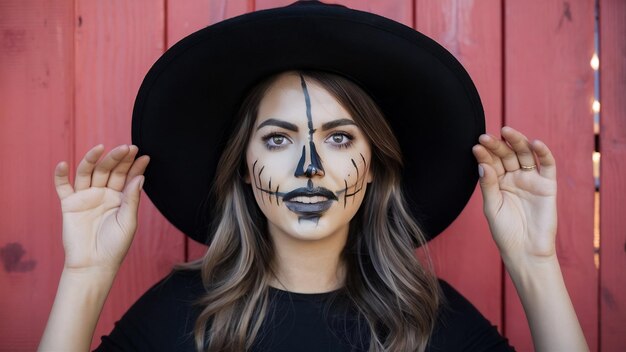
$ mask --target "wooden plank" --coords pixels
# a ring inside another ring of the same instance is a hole
[[[432,0],[416,0],[416,29],[436,40],[452,53],[464,66],[470,74],[478,89],[484,106],[488,131],[497,135],[501,126],[502,102],[501,1],[493,0],[476,2],[451,0],[442,1]],[[502,289],[501,281],[502,267],[499,254],[491,236],[482,208],[482,197],[478,187],[465,210],[451,226],[430,244],[431,249],[438,275],[446,280],[463,293],[491,322],[502,330],[502,303],[501,299]],[[472,265],[458,265],[464,263]]]
[[[0,2],[0,122],[0,210],[0,313],[0,351],[32,351],[37,348],[52,305],[63,264],[63,257],[60,204],[53,185],[54,166],[61,160],[72,161],[73,155],[73,90],[73,3],[65,1],[34,1],[6,0]]]
[[[594,13],[593,0],[579,0],[563,2],[534,0],[525,2],[505,1],[505,123],[523,131],[531,138],[545,141],[556,157],[558,168],[558,217],[557,251],[567,286],[590,348],[597,351],[598,333],[598,318],[597,295],[598,274],[593,263],[593,242],[594,184],[592,174],[592,153],[594,149],[593,118],[591,107],[593,96],[593,72],[589,64],[594,48]],[[507,278],[506,293],[506,334],[520,351],[533,350],[528,324],[511,281]]]
[[[206,26],[253,10],[253,3],[248,0],[205,0],[175,1],[167,0],[167,42],[166,44],[168,48],[184,37]],[[185,239],[186,253],[185,260],[188,261],[199,258],[205,254],[207,247],[188,238]]]
[[[130,132],[132,108],[138,88],[147,70],[162,53],[165,45],[165,5],[163,1],[142,0],[128,1],[120,0],[112,1],[78,0],[76,4],[76,15],[78,23],[76,30],[76,155],[80,156],[93,145],[103,143],[108,150],[116,145],[130,142]],[[143,194],[140,206],[139,227],[133,243],[109,295],[94,336],[93,347],[98,344],[101,336],[109,333],[114,323],[143,292],[171,270],[172,264],[184,260],[184,239],[156,210],[147,197]]]
[[[335,4],[340,4],[353,9],[370,12],[389,18],[402,23],[408,26],[412,26],[413,22],[413,2],[410,0],[392,0],[394,1],[384,0],[333,0],[331,1],[323,1],[324,3]],[[292,0],[255,0],[255,7],[257,10],[284,6],[286,6],[295,2]]]
[[[167,0],[167,47],[170,47],[184,37],[206,26],[253,10],[253,2],[248,0],[199,0],[177,1]]]
[[[626,188],[624,183],[626,172],[626,101],[623,96],[626,91],[626,67],[625,63],[626,47],[626,1],[600,0],[600,55],[601,133],[600,137],[601,149],[600,220],[600,320],[600,346],[603,351],[614,351],[623,350],[626,345],[626,327],[624,323],[626,316],[626,257],[626,221],[624,217],[626,213]]]

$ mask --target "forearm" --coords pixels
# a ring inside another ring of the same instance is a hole
[[[588,347],[565,285],[557,258],[555,256],[544,261],[529,263],[510,263],[505,260],[505,264],[519,295],[527,317],[536,351],[589,351]]]
[[[88,351],[90,347],[96,325],[104,303],[112,285],[115,276],[114,272],[73,271],[63,270],[58,289],[49,319],[38,350],[43,351]]]

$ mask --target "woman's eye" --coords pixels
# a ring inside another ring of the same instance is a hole
[[[325,141],[336,147],[347,147],[351,144],[353,137],[345,133],[334,133]]]
[[[272,143],[276,145],[282,145],[285,139],[283,136],[273,136],[271,139]]]
[[[273,134],[273,135],[266,136],[263,138],[268,149],[273,149],[282,147],[290,143],[289,139],[286,137],[282,135],[277,134]]]

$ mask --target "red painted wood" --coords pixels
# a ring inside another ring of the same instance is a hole
[[[384,0],[333,0],[331,1],[322,1],[325,3],[330,3],[341,4],[350,8],[378,14],[388,18],[391,18],[408,26],[412,26],[413,22],[413,2],[409,0],[392,0],[394,1]],[[294,3],[296,0],[255,0],[255,7],[257,10],[284,6]]]
[[[61,160],[71,161],[73,156],[73,106],[72,97],[73,75],[73,6],[71,2],[43,2],[12,0],[0,2],[0,127],[0,247],[0,351],[31,351],[36,350],[51,308],[63,264],[60,206],[53,183],[54,166]]]
[[[445,1],[429,0],[416,0],[416,28],[437,41],[454,54],[469,72],[479,91],[485,110],[488,131],[497,134],[501,126],[502,102],[501,1],[493,0],[476,2],[449,0]],[[501,283],[502,267],[499,254],[491,236],[482,208],[482,197],[478,188],[464,211],[450,227],[430,244],[433,258],[438,275],[448,281],[468,298],[492,323],[502,329],[502,287]]]
[[[624,181],[626,177],[626,100],[623,95],[626,90],[626,2],[622,1],[600,0],[600,37],[601,129],[600,140],[601,144],[600,233],[601,237],[600,262],[600,345],[603,351],[614,351],[623,350],[626,345],[626,272],[626,238],[624,214],[626,214],[626,189]]]
[[[184,37],[206,26],[253,10],[253,2],[246,0],[237,0],[233,1],[219,0],[209,0],[175,1],[167,0],[167,47],[170,47]],[[205,254],[207,247],[188,238],[185,238],[186,256],[185,260],[188,261],[199,258]]]
[[[286,5],[292,1],[213,0],[105,2],[83,0],[54,2],[4,0],[0,2],[0,124],[0,210],[0,266],[0,313],[13,319],[0,319],[0,350],[29,351],[37,347],[53,300],[63,260],[60,210],[52,182],[53,167],[60,159],[76,164],[74,159],[94,144],[104,142],[107,148],[130,141],[130,113],[137,88],[148,68],[165,49],[183,36],[210,23],[254,9]],[[602,99],[601,295],[597,297],[598,275],[593,265],[592,233],[593,189],[590,154],[593,149],[591,103],[593,78],[588,63],[593,49],[593,0],[577,0],[565,2],[504,2],[504,19],[497,16],[500,1],[407,1],[345,1],[340,3],[388,16],[411,26],[415,17],[418,29],[438,40],[458,57],[475,80],[486,109],[488,130],[496,134],[503,102],[506,122],[549,144],[559,163],[559,226],[558,251],[568,287],[592,350],[598,350],[598,339],[604,351],[620,350],[626,343],[624,326],[626,279],[623,269],[626,264],[623,211],[626,207],[623,183],[626,135],[624,98],[626,71],[624,64],[626,10],[622,1],[600,0]],[[499,301],[482,297],[496,297],[499,262],[482,216],[479,195],[475,195],[462,216],[431,245],[439,273],[469,297],[494,324],[498,324]],[[189,243],[185,259],[185,238],[164,219],[144,195],[141,203],[139,231],[106,305],[94,340],[109,332],[112,325],[142,292],[168,271],[173,263],[201,256],[206,247]],[[532,350],[526,320],[512,285],[506,281],[505,332],[519,351]],[[506,86],[504,103],[499,96],[503,82]],[[504,62],[505,81],[499,73]],[[504,32],[497,27],[504,21]],[[505,48],[500,46],[502,32]]]
[[[524,131],[532,139],[539,139],[547,143],[556,157],[558,170],[558,219],[557,252],[568,289],[591,350],[597,350],[598,332],[598,319],[597,294],[598,274],[593,263],[593,242],[594,185],[592,176],[593,128],[593,118],[591,107],[593,96],[593,72],[589,64],[593,51],[593,0],[580,0],[560,2],[534,0],[525,2],[505,1],[505,123]],[[506,292],[506,333],[520,351],[533,350],[527,322],[512,283],[507,279]]]
[[[165,5],[163,1],[142,0],[126,1],[122,0],[110,1],[78,0],[76,4],[76,16],[80,25],[76,28],[76,154],[80,156],[93,145],[103,143],[107,150],[119,144],[130,143],[130,131],[132,108],[139,85],[148,69],[165,49]],[[94,336],[94,346],[98,344],[101,336],[109,333],[114,323],[143,292],[171,270],[171,265],[184,260],[184,239],[156,210],[147,197],[143,194],[140,206],[139,227],[130,250],[124,262],[106,302]]]
[[[253,2],[248,0],[200,0],[178,1],[167,0],[167,46],[170,47],[184,37],[206,26],[253,10]]]

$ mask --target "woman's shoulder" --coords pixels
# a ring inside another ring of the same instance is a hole
[[[429,343],[430,351],[447,351],[460,350],[483,351],[513,351],[514,349],[508,344],[508,340],[499,333],[496,326],[492,325],[490,321],[485,318],[476,307],[471,304],[465,297],[445,280],[439,279],[439,283],[442,290],[443,301],[440,306],[439,315]]]
[[[116,323],[110,334],[101,338],[101,344],[95,351],[190,351],[194,351],[194,343],[193,330],[196,319],[200,311],[192,304],[204,291],[201,278],[200,271],[180,270],[174,270],[146,291]]]

